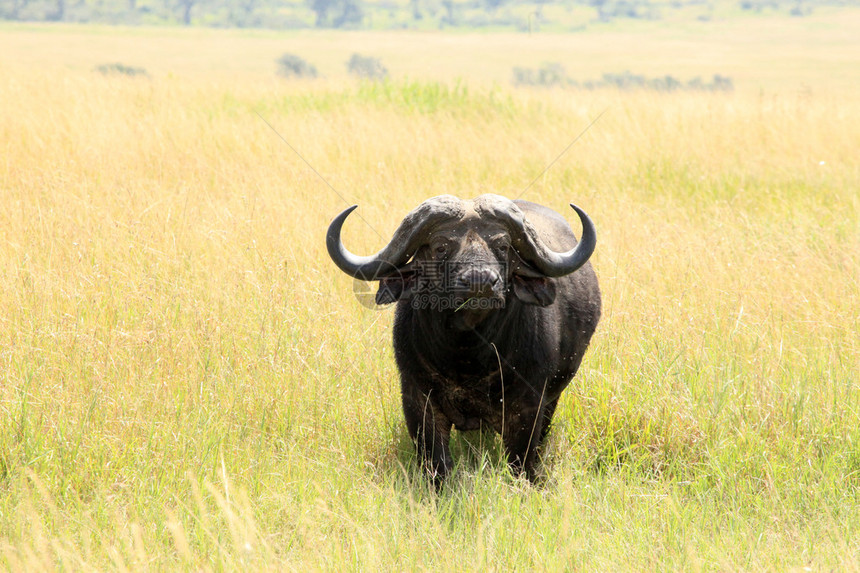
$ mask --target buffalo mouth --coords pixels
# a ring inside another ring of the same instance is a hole
[[[471,296],[467,298],[457,299],[459,304],[454,307],[455,312],[468,311],[490,311],[504,308],[505,304],[504,297],[492,295],[494,296]]]
[[[499,286],[495,285],[479,284],[466,284],[458,288],[453,288],[446,294],[454,299],[459,301],[459,306],[466,308],[478,306],[486,307],[487,304],[496,301],[503,303],[505,299],[504,292]]]

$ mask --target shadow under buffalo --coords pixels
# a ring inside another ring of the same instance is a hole
[[[367,470],[373,482],[383,488],[392,487],[413,492],[424,491],[436,493],[451,491],[485,476],[489,479],[500,480],[510,486],[523,487],[546,486],[546,479],[533,485],[524,477],[517,477],[512,474],[508,465],[501,437],[488,426],[474,431],[454,431],[451,436],[450,447],[455,463],[451,473],[440,488],[434,487],[433,481],[420,465],[416,455],[415,446],[403,424],[397,424],[391,431],[391,438],[369,447],[365,457]],[[551,469],[551,456],[545,450],[540,457],[546,470]],[[544,447],[553,450],[549,436]]]

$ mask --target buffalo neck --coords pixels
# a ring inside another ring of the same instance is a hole
[[[518,301],[510,299],[504,308],[491,310],[481,317],[466,317],[465,313],[474,311],[442,311],[430,309],[415,309],[412,318],[414,327],[413,334],[416,338],[416,348],[425,360],[439,372],[453,371],[461,374],[482,375],[499,370],[500,361],[511,349],[511,334],[523,326],[523,305]],[[481,318],[470,328],[463,328],[464,324],[472,321],[476,318]]]

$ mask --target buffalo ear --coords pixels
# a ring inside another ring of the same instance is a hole
[[[553,279],[546,277],[526,277],[518,275],[513,275],[513,288],[515,296],[523,303],[541,306],[548,306],[554,302],[556,295],[556,285]]]
[[[390,277],[380,279],[379,286],[375,299],[377,305],[383,305],[396,302],[411,295],[411,275],[400,276]]]

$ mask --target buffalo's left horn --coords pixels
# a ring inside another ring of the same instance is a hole
[[[592,254],[596,246],[596,231],[593,223],[589,217],[582,209],[571,203],[570,206],[576,211],[581,221],[583,229],[582,235],[577,245],[567,252],[561,253],[554,252],[543,244],[532,229],[526,230],[524,225],[519,229],[526,238],[517,248],[524,259],[547,277],[560,277],[572,273],[584,265]]]

